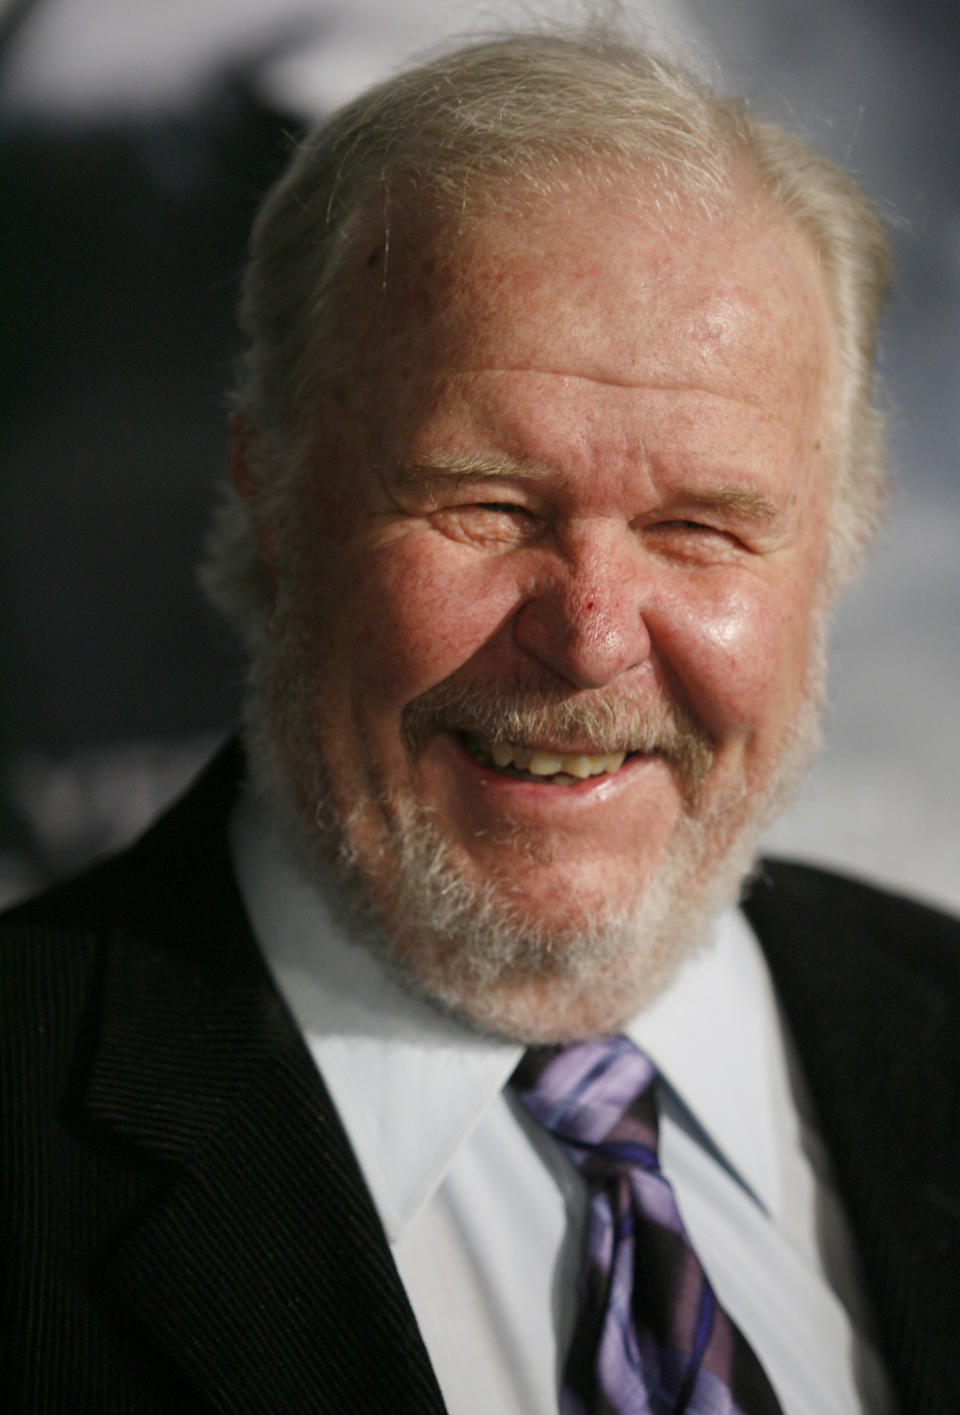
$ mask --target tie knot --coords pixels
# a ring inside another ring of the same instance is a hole
[[[516,1094],[533,1119],[555,1137],[578,1166],[638,1164],[646,1168],[656,1167],[657,1125],[653,1089],[658,1074],[652,1062],[624,1036],[588,1041],[564,1048],[532,1049],[527,1052],[514,1073],[513,1084]]]

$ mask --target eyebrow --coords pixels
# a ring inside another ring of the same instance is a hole
[[[732,486],[715,487],[690,491],[690,502],[698,506],[731,511],[744,520],[757,525],[771,525],[782,520],[782,510],[769,501],[760,493],[751,489]]]
[[[454,454],[436,463],[415,463],[399,467],[394,476],[395,486],[402,489],[452,481],[468,481],[518,479],[539,481],[554,475],[549,469],[531,464],[521,463],[506,455],[494,458],[482,455],[458,455]]]

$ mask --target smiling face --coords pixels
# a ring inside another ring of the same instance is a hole
[[[285,639],[273,665],[274,739],[299,743],[279,753],[308,820],[320,798],[395,951],[426,988],[482,1023],[532,1037],[566,1036],[616,1026],[653,992],[716,900],[711,881],[730,891],[748,863],[751,823],[795,762],[798,721],[810,737],[811,645],[820,610],[826,507],[823,401],[833,363],[829,319],[814,257],[801,236],[748,194],[722,219],[588,191],[476,222],[445,255],[416,222],[392,233],[387,271],[371,256],[353,310],[356,361],[319,409],[313,466],[278,591]]]

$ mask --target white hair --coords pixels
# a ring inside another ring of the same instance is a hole
[[[253,231],[239,314],[249,344],[241,365],[234,403],[244,422],[248,462],[257,489],[252,508],[228,490],[209,539],[202,579],[210,598],[257,648],[272,606],[274,590],[260,563],[256,516],[280,518],[293,506],[309,453],[309,419],[319,391],[335,374],[342,347],[336,323],[353,256],[389,234],[390,212],[405,194],[456,229],[509,186],[543,197],[583,180],[623,186],[625,172],[638,174],[666,200],[683,193],[719,210],[744,164],[773,203],[805,233],[820,261],[834,322],[839,358],[838,386],[833,390],[831,519],[824,589],[831,594],[850,578],[872,544],[884,505],[886,481],[882,415],[875,402],[873,368],[878,318],[891,278],[889,251],[882,223],[853,178],[794,136],[751,115],[744,101],[721,97],[700,79],[621,34],[589,25],[584,31],[518,34],[472,45],[410,70],[368,91],[309,132],[260,209]]]

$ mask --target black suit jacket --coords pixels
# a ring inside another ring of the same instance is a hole
[[[221,1412],[440,1415],[444,1404],[373,1206],[325,1089],[257,953],[231,874],[223,827],[239,771],[229,752],[137,846],[87,877],[14,911],[3,924],[0,1056],[4,1133],[0,1152],[3,1310],[0,1319],[0,1408],[17,1415]],[[960,1409],[960,1250],[957,1020],[960,925],[932,911],[812,869],[768,864],[747,908],[767,951],[833,1155],[879,1317],[883,1346],[907,1414]]]

